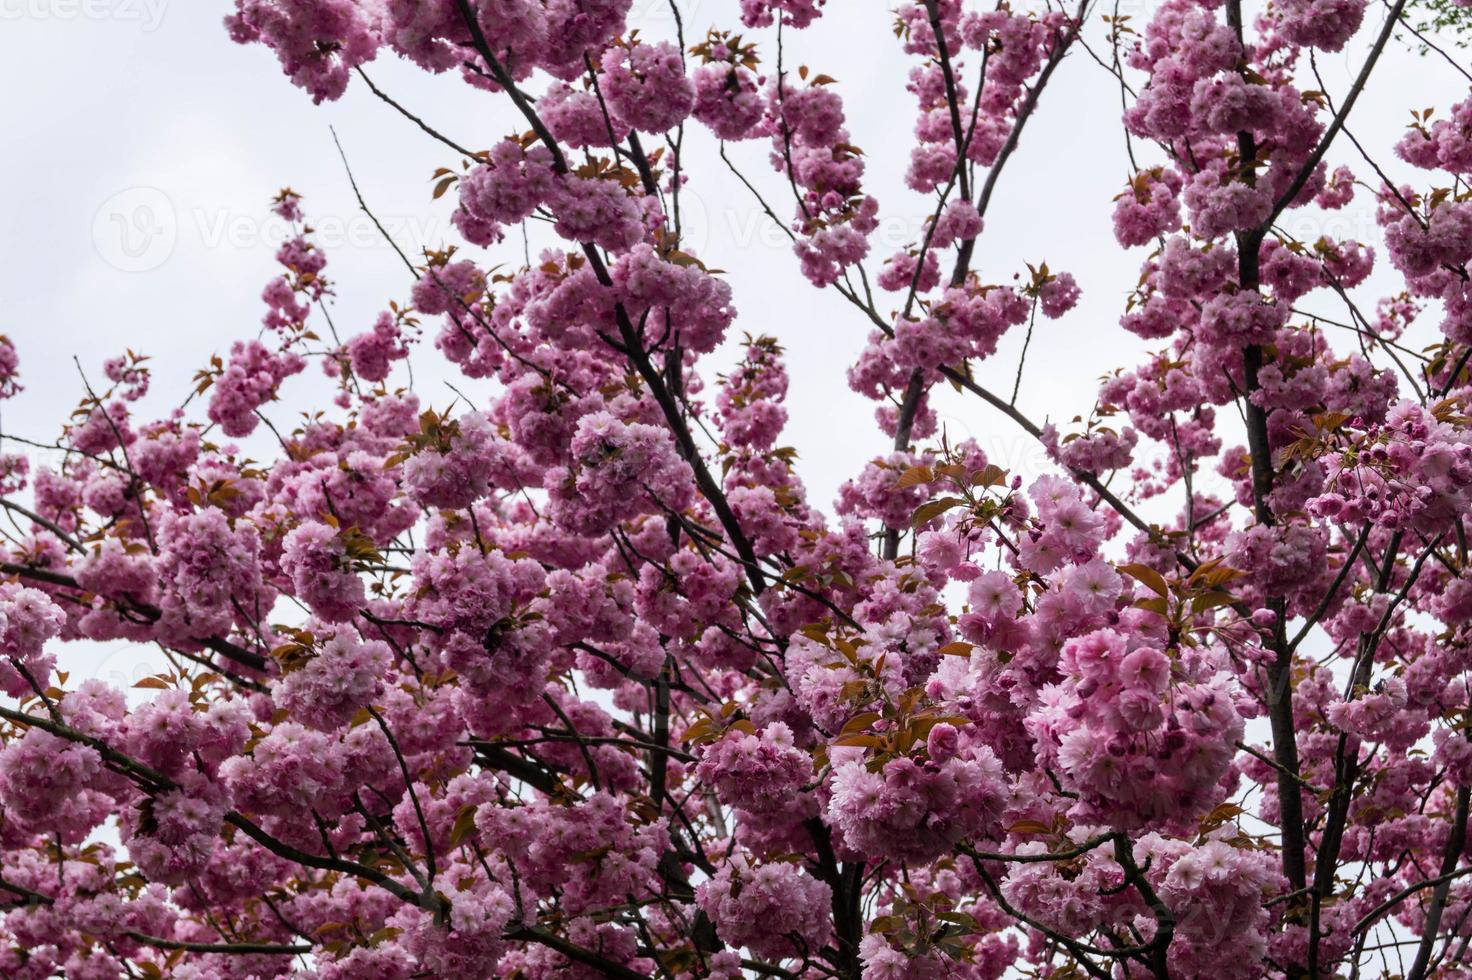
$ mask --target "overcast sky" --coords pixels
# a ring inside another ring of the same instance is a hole
[[[318,107],[285,79],[269,49],[231,44],[220,22],[229,5],[211,0],[0,0],[0,125],[9,151],[1,155],[0,328],[19,346],[26,393],[4,407],[4,431],[50,439],[82,391],[73,356],[95,377],[103,359],[130,347],[153,356],[154,390],[139,411],[163,414],[179,402],[197,368],[259,328],[261,287],[276,271],[271,255],[285,228],[268,211],[270,198],[285,184],[300,192],[337,286],[333,318],[344,335],[366,329],[389,300],[406,301],[411,280],[357,209],[328,127],[335,127],[368,201],[408,253],[457,241],[447,225],[453,196],[431,202],[431,172],[459,161],[355,83],[341,101]],[[1081,304],[1063,320],[1039,323],[1018,404],[1034,418],[1066,421],[1092,406],[1098,376],[1136,361],[1145,346],[1116,325],[1145,253],[1120,251],[1111,234],[1112,199],[1128,177],[1117,85],[1079,49],[1060,68],[1001,183],[974,264],[986,281],[1007,282],[1030,261],[1074,273],[1084,292]],[[816,291],[801,278],[787,243],[717,158],[714,138],[695,124],[685,152],[692,181],[684,199],[692,249],[728,275],[739,311],[735,332],[774,334],[788,348],[793,381],[788,436],[816,504],[829,508],[840,483],[887,446],[872,422],[873,405],[849,392],[843,373],[864,343],[866,323],[832,291]],[[873,253],[878,260],[914,239],[927,202],[901,186],[915,108],[902,83],[911,61],[899,50],[888,5],[874,0],[832,0],[826,17],[806,33],[789,33],[788,60],[838,78],[854,142],[866,151],[868,189],[880,199],[884,221]],[[504,98],[469,89],[454,76],[430,77],[385,53],[367,69],[379,85],[463,145],[482,148],[523,127]],[[1393,44],[1355,113],[1350,128],[1366,146],[1389,147],[1414,108],[1447,107],[1467,89],[1446,65]],[[1004,419],[977,402],[947,393],[938,404],[952,437],[976,436],[1001,464],[1031,476],[1042,464],[1035,447]],[[1376,238],[1371,203],[1363,196],[1342,213],[1287,217],[1296,235]],[[787,217],[791,207],[761,143],[732,146],[731,156]],[[737,0],[679,0],[690,44],[711,25],[737,26]],[[1010,393],[1022,337],[1018,330],[978,372],[983,382]],[[453,398],[434,351],[414,365],[422,400],[443,408]],[[286,425],[326,387],[311,374],[287,383],[287,404],[267,411]],[[645,37],[671,36],[668,0],[636,0],[635,20]],[[1363,49],[1318,60],[1332,93],[1345,91]],[[1153,0],[1124,0],[1121,11],[1143,26]],[[1358,294],[1370,308],[1390,280],[1379,272]],[[519,262],[521,242],[514,238],[484,259]],[[1330,164],[1357,163],[1347,143],[1330,153]],[[730,362],[725,351],[711,359],[707,377]],[[1367,17],[1373,35],[1384,9],[1373,3]],[[1385,153],[1392,174],[1411,176]],[[1097,15],[1089,39],[1102,40]]]

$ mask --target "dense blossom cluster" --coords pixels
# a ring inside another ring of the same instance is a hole
[[[1174,665],[1161,650],[1147,644],[1151,623],[1145,622],[1133,642],[1113,629],[1105,629],[1066,641],[1060,661],[1064,684],[1042,692],[1040,709],[1027,719],[1042,761],[1064,774],[1065,785],[1080,795],[1070,815],[1084,824],[1105,823],[1132,829],[1174,824],[1178,829],[1189,827],[1217,803],[1220,787],[1244,730],[1226,685],[1207,666],[1205,684],[1171,676],[1191,670],[1185,663]]]
[[[320,103],[390,56],[458,79],[519,117],[516,134],[438,133],[452,164],[434,175],[459,246],[424,252],[373,322],[339,336],[328,317],[335,290],[297,194],[283,190],[273,208],[290,226],[256,328],[201,371],[183,405],[147,415],[158,389],[141,354],[111,356],[44,462],[0,454],[0,499],[16,524],[0,566],[0,976],[353,980],[427,977],[994,980],[1006,976],[1203,979],[1372,975],[1395,947],[1404,977],[1465,976],[1472,719],[1472,411],[1472,96],[1416,122],[1370,171],[1336,141],[1370,71],[1337,94],[1320,91],[1314,53],[1348,51],[1372,69],[1404,9],[1348,0],[1282,0],[1246,18],[1238,1],[1166,0],[1092,49],[1095,7],[1048,11],[904,0],[891,22],[916,122],[894,166],[905,188],[878,187],[843,82],[789,60],[793,32],[870,14],[812,0],[744,0],[661,38],[636,29],[629,0],[236,0],[229,36],[271,49],[289,78]],[[1063,60],[1120,85],[1131,173],[1111,212],[1114,238],[1143,257],[1118,324],[1152,353],[1105,376],[1092,411],[1068,423],[1031,419],[972,369],[1008,345],[1026,358],[1040,317],[1072,330],[1088,270],[979,265],[978,240],[1007,232],[987,208]],[[800,274],[845,308],[863,345],[845,380],[877,407],[874,454],[828,502],[811,500],[784,439],[791,382],[776,325],[736,324],[744,280],[709,267],[681,227],[690,145],[716,140],[764,213],[785,226]],[[1023,473],[943,430],[931,401],[949,386],[1037,442],[1047,473]],[[1354,208],[1382,241],[1291,237],[1280,217]],[[58,649],[75,640],[136,652],[137,676],[59,670]],[[912,240],[875,252],[882,217],[924,200]],[[436,357],[454,399],[415,394],[411,366]],[[17,349],[0,337],[0,398],[22,394]],[[279,404],[313,377],[328,389],[295,424]]]

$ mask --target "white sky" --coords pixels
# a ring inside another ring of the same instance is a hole
[[[430,172],[460,161],[354,82],[342,101],[317,107],[282,75],[270,50],[231,44],[220,22],[229,5],[197,0],[0,0],[0,125],[9,151],[0,155],[0,327],[19,347],[26,393],[3,407],[5,431],[50,439],[82,393],[72,356],[96,379],[103,359],[130,347],[153,356],[154,390],[139,410],[150,419],[180,402],[196,369],[260,327],[260,288],[278,271],[271,256],[284,228],[268,212],[270,198],[285,184],[301,193],[338,290],[332,315],[344,336],[364,330],[390,299],[406,301],[411,280],[358,211],[328,129],[335,126],[368,201],[409,253],[458,241],[447,225],[454,194],[432,203]],[[1005,283],[1029,261],[1072,272],[1084,290],[1081,304],[1062,321],[1038,321],[1019,405],[1034,418],[1066,421],[1092,407],[1099,375],[1137,361],[1146,346],[1116,325],[1146,251],[1118,249],[1111,232],[1112,200],[1127,178],[1117,85],[1080,49],[1061,66],[997,191],[974,264],[986,280]],[[872,422],[873,405],[849,391],[844,376],[869,332],[864,320],[833,291],[815,291],[800,275],[789,245],[715,156],[715,138],[693,123],[685,146],[692,182],[683,196],[692,247],[711,266],[727,270],[740,314],[734,332],[772,333],[787,347],[792,382],[788,436],[814,501],[828,509],[840,484],[889,443]],[[899,49],[889,5],[872,0],[830,0],[825,18],[807,32],[788,32],[788,61],[838,78],[854,142],[867,152],[866,187],[880,199],[883,219],[869,271],[913,238],[929,203],[902,187],[915,104],[902,85],[911,60]],[[1447,65],[1393,44],[1351,120],[1351,131],[1398,177],[1414,177],[1387,152],[1415,108],[1450,106],[1467,88]],[[461,144],[479,149],[523,128],[504,97],[471,90],[454,75],[431,77],[385,53],[367,69],[381,87]],[[952,437],[976,436],[1000,464],[1033,476],[1043,463],[1032,441],[978,401],[948,393],[937,403]],[[1376,241],[1372,203],[1362,194],[1348,209],[1327,216],[1289,215],[1288,228],[1310,241],[1321,233]],[[786,219],[792,207],[760,141],[732,146],[731,155]],[[441,408],[452,399],[445,378],[473,395],[486,391],[444,371],[436,351],[425,350],[414,364],[420,398]],[[712,25],[738,27],[737,0],[679,0],[691,45]],[[287,403],[267,410],[287,428],[301,407],[322,407],[325,380],[314,370],[287,383]],[[1023,331],[1018,329],[977,375],[996,390],[1010,393]],[[633,21],[647,38],[672,36],[668,0],[636,0]],[[1341,95],[1358,66],[1361,46],[1318,61],[1332,92]],[[1382,270],[1358,293],[1366,308],[1391,287]],[[1155,0],[1126,0],[1120,9],[1143,28]],[[519,263],[521,242],[511,238],[486,260]],[[1329,162],[1359,164],[1347,142],[1330,153]],[[708,361],[707,379],[731,361],[724,351]],[[1372,4],[1365,35],[1377,30],[1384,8]],[[775,68],[775,45],[762,44],[763,68]],[[1097,13],[1088,36],[1101,41]]]

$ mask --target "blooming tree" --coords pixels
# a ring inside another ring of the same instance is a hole
[[[1239,0],[1162,0],[1146,24],[1109,17],[1102,50],[1085,33],[1107,11],[903,0],[892,14],[918,112],[905,182],[934,206],[916,240],[891,256],[870,251],[885,204],[846,128],[841,83],[783,60],[783,38],[823,17],[880,16],[815,0],[742,0],[711,26],[678,17],[669,39],[628,30],[629,0],[237,0],[229,35],[273,49],[288,76],[319,102],[366,84],[446,153],[434,196],[453,195],[456,233],[482,248],[539,221],[555,246],[496,268],[449,249],[405,257],[406,285],[369,329],[341,340],[326,314],[333,287],[296,193],[282,192],[274,209],[296,229],[264,294],[264,325],[202,371],[180,409],[153,421],[134,414],[152,379],[141,355],[111,359],[56,443],[65,462],[30,472],[23,454],[3,457],[3,505],[23,530],[4,545],[0,608],[0,974],[14,978],[772,977],[776,978],[1472,976],[1468,816],[1472,777],[1472,376],[1472,98],[1417,120],[1388,154],[1354,140],[1350,115],[1394,32],[1415,33],[1402,0],[1274,0],[1246,22]],[[1005,334],[1069,312],[1080,290],[1066,270],[980,270],[972,260],[995,190],[1064,57],[1093,57],[1119,92],[1134,175],[1115,200],[1114,237],[1142,258],[1119,324],[1158,351],[1106,377],[1093,414],[1064,431],[1032,421],[972,374]],[[741,175],[815,287],[836,293],[870,337],[847,381],[873,401],[885,452],[844,483],[832,515],[810,501],[782,439],[789,382],[779,341],[735,328],[738,295],[682,238],[683,152],[700,140],[760,143],[774,175]],[[439,133],[374,84],[363,66],[394,56],[514,105],[525,130],[480,149],[473,133]],[[930,394],[944,384],[1044,446],[1054,472],[1026,482],[939,427]],[[80,639],[157,646],[163,668],[131,691],[56,670],[57,645]],[[1295,240],[1280,221],[1292,209],[1342,209],[1356,194],[1373,201],[1381,241]],[[406,387],[411,360],[449,362],[470,394],[438,411]],[[1361,65],[1346,91],[1310,88],[1319,54],[1350,47]],[[282,388],[320,384],[319,410],[294,429],[269,414]],[[1379,256],[1401,283],[1378,301],[1357,291]],[[233,441],[269,430],[280,451],[257,463]],[[0,344],[1,395],[20,390],[15,348]],[[1401,342],[1416,322],[1438,336],[1426,350]]]

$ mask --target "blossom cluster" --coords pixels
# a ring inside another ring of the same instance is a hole
[[[888,146],[854,144],[872,121],[866,87],[793,62],[795,49],[870,15],[814,0],[745,0],[650,31],[628,0],[236,0],[229,36],[270,50],[291,82],[321,103],[362,82],[447,157],[432,183],[450,240],[420,243],[362,323],[346,323],[301,195],[283,190],[272,206],[288,227],[254,327],[195,375],[190,395],[155,406],[165,384],[139,352],[110,355],[55,439],[41,458],[0,453],[0,501],[15,526],[0,549],[0,976],[324,979],[439,977],[916,980],[1020,975],[1185,978],[1369,975],[1379,946],[1411,946],[1406,976],[1456,975],[1472,898],[1463,882],[1472,794],[1472,412],[1472,99],[1417,114],[1387,160],[1342,152],[1367,71],[1345,92],[1323,92],[1322,54],[1378,57],[1405,11],[1352,0],[1283,0],[1247,18],[1235,1],[1162,0],[1141,23],[1072,12],[906,0],[883,16],[912,120]],[[816,500],[787,424],[811,389],[787,364],[785,321],[738,330],[747,277],[720,269],[686,226],[700,143],[790,236],[794,270],[855,334],[843,381],[875,410],[863,463],[833,480],[836,500]],[[1128,173],[1101,231],[1141,258],[1126,284],[990,246],[1011,232],[992,206],[1009,188],[1060,72],[1078,67],[1120,91]],[[1120,335],[1150,352],[1107,372],[1077,418],[1022,396],[1038,358],[1066,358],[1083,296],[1118,296]],[[393,57],[517,114],[510,133],[415,109],[369,81]],[[941,422],[959,399],[1037,444],[1029,463]],[[1298,240],[1284,217],[1358,208],[1362,233]],[[911,240],[877,250],[879,223],[920,201]],[[23,397],[20,352],[0,337],[0,398]],[[125,651],[129,672],[73,667],[100,650]]]

